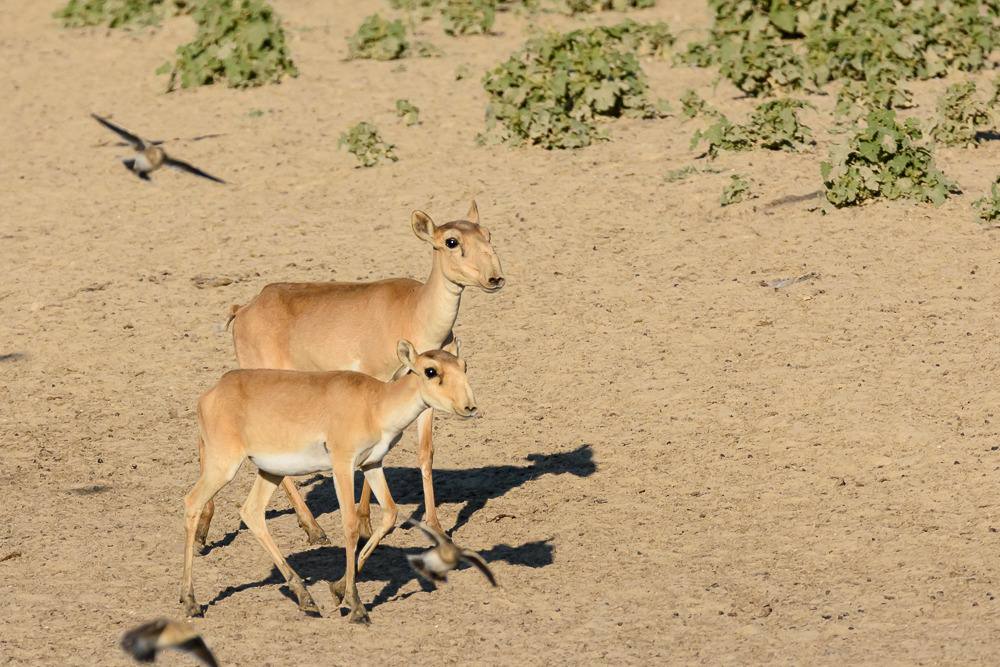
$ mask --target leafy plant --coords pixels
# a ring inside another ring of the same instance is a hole
[[[828,201],[839,207],[859,204],[871,199],[882,197],[890,199],[909,198],[923,202],[942,203],[950,193],[960,192],[957,186],[949,180],[935,167],[931,150],[915,143],[922,135],[918,122],[910,117],[903,125],[898,124],[893,110],[874,110],[867,115],[867,127],[860,129],[848,142],[831,148],[829,160],[820,164]]]
[[[984,222],[995,222],[1000,221],[1000,176],[993,183],[991,187],[991,193],[975,201],[973,206],[977,209],[978,217]]]
[[[865,115],[871,110],[880,109],[898,109],[909,108],[913,106],[911,93],[890,77],[877,77],[864,81],[847,81],[838,92],[834,113],[837,117],[850,120],[854,120]]]
[[[441,8],[442,23],[445,33],[451,35],[458,35],[476,33],[488,34],[494,24],[497,5],[496,0],[445,0]]]
[[[795,150],[814,143],[810,128],[800,122],[797,110],[805,108],[814,108],[812,104],[799,100],[786,98],[769,101],[759,105],[750,117],[748,127],[756,145],[771,150]]]
[[[177,58],[173,64],[166,63],[156,70],[158,74],[170,73],[167,91],[172,90],[177,82],[184,88],[206,85],[224,81],[228,86],[240,88],[279,82],[283,75],[297,76],[298,72],[291,58],[280,20],[271,7],[262,0],[203,0],[194,6],[193,15],[198,27],[194,41],[176,48]]]
[[[567,7],[572,14],[611,10],[618,11],[625,11],[631,9],[636,9],[649,8],[655,6],[657,0],[566,0]]]
[[[689,164],[688,166],[669,171],[664,175],[664,181],[668,183],[672,183],[684,180],[690,176],[696,174],[698,170],[695,166]]]
[[[694,135],[691,143],[692,149],[703,140],[708,143],[707,154],[714,159],[721,150],[736,151],[750,150],[756,146],[773,150],[796,150],[806,145],[814,143],[810,129],[799,121],[797,110],[813,105],[799,100],[787,98],[769,101],[758,105],[746,124],[736,125],[723,115],[716,113],[717,121],[704,130],[699,130]]]
[[[703,113],[717,113],[707,104],[705,100],[698,95],[693,89],[687,89],[680,99],[682,107],[682,114],[687,118],[692,119]]]
[[[420,110],[408,100],[404,99],[398,99],[395,104],[397,115],[401,118],[403,118],[408,126],[420,124],[419,115]]]
[[[617,25],[579,29],[565,34],[553,33],[530,40],[507,61],[487,72],[482,84],[491,98],[487,110],[487,131],[478,138],[482,142],[503,141],[536,144],[549,149],[582,147],[605,137],[595,124],[598,119],[624,116],[653,117],[659,112],[648,96],[648,83],[636,57],[637,34],[634,21]]]
[[[720,203],[723,207],[757,197],[752,191],[750,182],[743,175],[735,174],[730,176],[730,181],[724,188],[720,198]]]
[[[337,148],[346,147],[349,152],[357,157],[361,167],[372,167],[384,160],[397,161],[398,157],[394,153],[395,146],[383,141],[376,127],[370,123],[362,121],[340,135]]]
[[[408,54],[410,45],[406,37],[406,28],[401,20],[387,20],[376,14],[367,17],[353,36],[348,39],[349,59],[361,59],[390,60],[401,58]]]
[[[996,0],[944,0],[937,2],[902,0],[708,0],[715,16],[709,39],[689,44],[682,61],[699,66],[719,65],[721,74],[749,95],[767,95],[778,89],[791,89],[824,84],[836,78],[870,82],[888,76],[896,81],[942,76],[950,70],[974,71],[984,68],[1000,42],[1000,32],[997,28]]]
[[[103,25],[109,28],[119,28],[131,25],[145,26],[157,24],[166,16],[189,12],[192,8],[183,0],[69,0],[66,5],[54,12],[53,16],[61,21],[64,27],[85,27]]]
[[[706,129],[696,131],[691,142],[692,149],[702,141],[708,142],[706,152],[711,159],[716,157],[721,150],[731,151],[742,151],[751,150],[754,146],[754,139],[747,126],[733,124],[728,118],[720,114],[715,122]]]
[[[975,146],[977,130],[988,126],[991,120],[988,106],[976,99],[976,82],[969,81],[950,85],[939,99],[937,105],[937,118],[930,131],[931,137],[937,142],[951,146]]]

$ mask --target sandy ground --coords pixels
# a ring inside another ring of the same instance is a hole
[[[289,598],[266,554],[235,515],[249,487],[249,466],[220,494],[209,554],[196,560],[195,587],[208,615],[194,622],[225,664],[608,663],[988,664],[1000,648],[997,382],[998,232],[975,224],[970,206],[996,174],[1000,143],[940,152],[939,163],[966,191],[939,208],[894,202],[819,215],[812,201],[772,205],[778,198],[817,191],[834,98],[814,96],[818,147],[804,154],[729,153],[710,165],[688,147],[697,120],[621,121],[609,126],[613,141],[575,152],[476,147],[486,100],[477,78],[454,80],[461,63],[480,73],[521,45],[531,24],[567,26],[566,17],[500,15],[496,36],[450,39],[432,22],[422,29],[447,55],[393,63],[345,62],[345,38],[378,3],[278,0],[301,78],[243,93],[218,87],[165,95],[154,70],[194,29],[186,18],[147,32],[62,31],[49,16],[58,3],[10,0],[0,5],[0,153],[0,355],[0,480],[5,491],[0,514],[0,664],[126,665],[115,643],[123,629],[153,616],[180,614],[181,498],[196,478],[194,401],[234,360],[224,317],[269,281],[426,276],[430,256],[409,230],[409,212],[421,207],[441,222],[461,216],[474,196],[503,260],[509,286],[497,295],[467,292],[458,326],[486,420],[438,422],[436,481],[443,520],[462,544],[483,551],[502,584],[493,591],[473,569],[462,570],[438,591],[419,584],[402,557],[424,547],[417,534],[397,530],[375,554],[359,585],[374,624],[355,628],[335,608],[326,584],[344,571],[341,547],[308,547],[283,496],[276,496],[269,527],[324,609],[324,618],[305,618]],[[91,110],[153,137],[224,136],[169,144],[177,155],[234,182],[228,188],[166,170],[148,184],[128,176]],[[713,72],[644,62],[656,94],[675,101],[691,85],[736,119],[754,106],[727,84],[712,87]],[[398,148],[399,163],[363,170],[335,146],[340,131],[362,118],[374,121]],[[421,500],[412,432],[387,460],[389,482],[407,517]],[[331,536],[340,534],[335,497],[328,479],[313,478],[303,491]],[[639,18],[664,18],[677,30],[708,25],[702,3],[663,3]],[[717,199],[731,172],[754,178],[760,198],[722,209]],[[401,96],[420,106],[424,124],[410,129],[392,111]],[[914,85],[925,118],[946,80]],[[664,173],[693,163],[703,171],[680,183],[665,183]],[[776,291],[760,283],[811,272],[819,276]],[[196,277],[230,278],[226,286],[198,288]]]

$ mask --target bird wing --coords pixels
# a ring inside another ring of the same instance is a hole
[[[164,156],[164,163],[168,166],[208,179],[221,184],[225,184],[225,181],[209,174],[186,162],[168,156]]]
[[[482,572],[482,573],[495,588],[497,583],[494,575],[484,559],[476,552],[469,550],[462,550],[460,556],[461,560],[471,564]]]
[[[176,650],[192,654],[203,664],[207,667],[220,667],[214,655],[205,643],[201,636],[196,636],[171,647]]]
[[[422,522],[416,520],[411,517],[405,521],[401,525],[406,528],[415,527],[419,529],[437,546],[441,545],[447,539],[445,536],[441,535]]]
[[[127,141],[137,150],[144,150],[146,146],[146,142],[144,140],[121,127],[96,114],[91,113],[91,116],[98,122],[114,132]]]
[[[157,652],[168,648],[192,654],[208,667],[219,667],[218,663],[200,635],[187,624],[160,618],[137,627],[125,633],[122,638],[121,643],[123,650],[140,662],[154,662]]]

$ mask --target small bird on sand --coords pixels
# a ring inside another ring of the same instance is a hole
[[[167,648],[191,654],[208,667],[219,667],[217,660],[208,648],[201,636],[185,623],[160,618],[130,630],[123,635],[120,643],[123,650],[139,662],[154,662],[158,653]]]
[[[123,164],[140,178],[148,181],[150,173],[165,165],[208,179],[224,185],[225,181],[209,174],[186,162],[171,157],[159,146],[159,142],[147,141],[102,117],[94,113],[90,114],[96,121],[117,134],[131,145],[137,152],[136,157],[123,160]]]
[[[438,532],[422,522],[410,518],[401,525],[405,528],[416,527],[435,543],[435,547],[419,555],[408,555],[407,558],[411,566],[418,574],[434,584],[446,581],[448,572],[458,566],[460,562],[466,562],[479,569],[491,584],[496,588],[497,584],[495,577],[485,561],[478,553],[457,547],[447,535]]]

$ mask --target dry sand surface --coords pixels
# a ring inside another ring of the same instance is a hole
[[[975,224],[970,206],[996,175],[1000,143],[940,152],[939,163],[966,191],[938,208],[901,202],[819,214],[815,201],[772,202],[819,189],[818,164],[830,146],[833,96],[812,97],[820,110],[805,115],[820,142],[810,153],[729,153],[710,164],[688,146],[698,122],[622,120],[609,126],[612,141],[574,152],[475,146],[486,102],[478,74],[523,44],[532,24],[566,28],[568,17],[500,15],[495,36],[448,39],[434,20],[420,29],[446,56],[393,62],[345,61],[347,36],[382,2],[276,0],[301,77],[252,91],[211,87],[166,95],[154,70],[194,29],[188,17],[146,31],[62,30],[50,16],[58,1],[6,0],[0,7],[0,267],[0,385],[3,501],[0,511],[0,664],[126,665],[116,643],[123,629],[153,616],[179,616],[183,496],[197,478],[194,402],[235,361],[225,321],[230,303],[244,303],[269,281],[426,276],[430,253],[409,230],[409,212],[420,207],[440,222],[461,216],[475,197],[503,261],[509,285],[496,295],[467,291],[458,325],[485,420],[437,420],[436,478],[443,524],[490,561],[502,586],[492,590],[474,569],[463,569],[438,591],[421,585],[404,560],[426,544],[414,531],[396,531],[375,554],[358,584],[374,624],[352,627],[335,608],[326,583],[343,573],[339,515],[330,479],[315,477],[302,489],[335,545],[309,548],[282,494],[269,514],[271,531],[324,609],[323,619],[300,614],[265,553],[236,517],[251,480],[250,465],[219,495],[209,554],[195,560],[195,586],[208,614],[194,622],[226,665],[584,663],[995,663],[1000,643],[998,348],[998,232]],[[148,136],[170,138],[222,133],[214,140],[170,142],[175,154],[233,182],[227,188],[166,169],[144,184],[122,169],[112,135],[87,117],[92,110]],[[754,107],[712,73],[644,60],[655,94],[674,101],[690,86],[736,119]],[[335,146],[340,131],[367,118],[398,146],[399,163],[363,170]],[[387,458],[389,482],[407,517],[422,501],[412,433]],[[636,18],[663,18],[676,32],[709,24],[702,2],[662,2]],[[760,198],[721,209],[718,194],[737,171],[755,179]],[[406,128],[392,107],[403,96],[422,108],[423,125]],[[924,118],[948,80],[913,85]],[[664,182],[666,172],[693,163],[703,171],[679,183]],[[813,272],[818,275],[779,290],[760,283]],[[460,64],[470,64],[474,77],[454,80]]]

